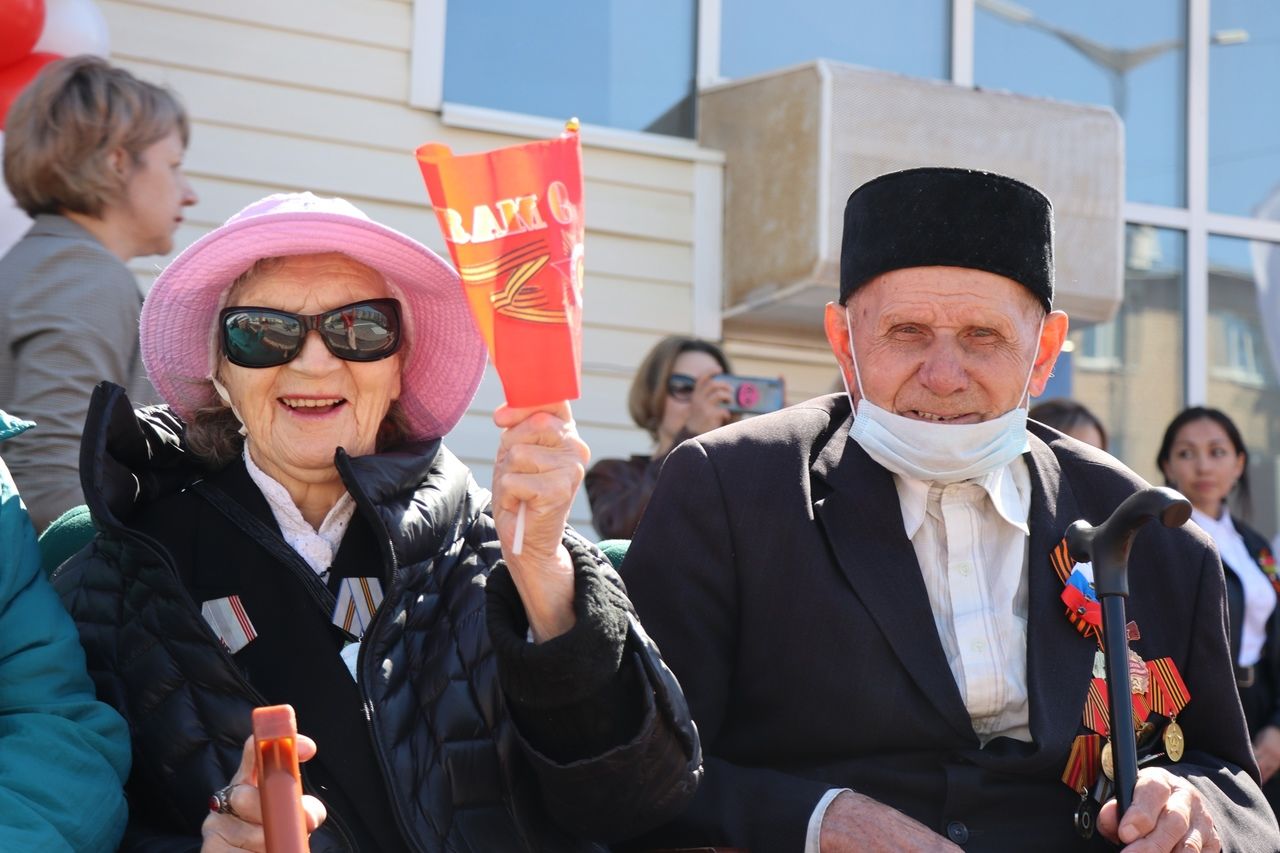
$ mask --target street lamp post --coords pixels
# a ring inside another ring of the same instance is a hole
[[[976,6],[1005,20],[1050,34],[1067,44],[1094,64],[1107,75],[1112,90],[1112,105],[1123,121],[1127,116],[1127,76],[1129,72],[1167,52],[1183,46],[1183,39],[1169,39],[1134,48],[1113,47],[1105,45],[1079,34],[1039,19],[1030,10],[1007,0],[975,0]],[[1249,33],[1241,28],[1217,31],[1211,38],[1211,43],[1222,45],[1240,44],[1248,41]]]

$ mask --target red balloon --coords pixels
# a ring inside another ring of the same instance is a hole
[[[32,53],[17,62],[0,69],[0,130],[4,127],[10,107],[21,91],[37,74],[43,67],[51,62],[61,58],[59,55],[51,53]]]
[[[0,29],[0,67],[10,65],[27,56],[33,49],[43,30],[45,19],[45,9],[44,0],[0,0],[0,20],[5,21],[5,26]]]

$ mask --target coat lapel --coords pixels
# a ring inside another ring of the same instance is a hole
[[[1029,600],[1027,646],[1027,673],[1031,731],[1040,755],[1048,761],[1063,761],[1079,728],[1097,644],[1093,638],[1083,636],[1069,623],[1061,597],[1063,585],[1049,562],[1049,555],[1059,545],[1069,525],[1082,516],[1069,484],[1062,477],[1061,467],[1047,444],[1031,434],[1030,451],[1026,456],[1032,482],[1032,499],[1029,520],[1028,566]]]
[[[911,677],[956,732],[976,742],[967,711],[943,651],[914,549],[905,534],[897,494],[891,474],[872,460],[855,441],[848,440],[847,422],[835,430],[812,466],[814,510],[835,555],[838,566]]]

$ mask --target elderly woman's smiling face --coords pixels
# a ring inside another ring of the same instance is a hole
[[[218,374],[246,428],[250,455],[261,469],[288,488],[331,481],[338,476],[334,464],[335,449],[340,446],[354,457],[374,452],[379,429],[391,405],[400,396],[400,354],[369,363],[341,360],[329,352],[317,332],[311,331],[296,358],[276,367],[246,368],[221,360]],[[229,296],[227,306],[268,307],[304,315],[321,313],[354,302],[391,296],[379,273],[339,253],[291,256],[242,283]]]

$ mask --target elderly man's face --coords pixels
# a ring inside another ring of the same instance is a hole
[[[294,486],[328,481],[338,476],[333,460],[338,445],[354,456],[373,453],[380,425],[400,391],[400,354],[372,362],[345,361],[332,355],[315,331],[309,333],[298,357],[280,366],[250,369],[222,360],[219,374],[247,430],[251,455],[261,469],[292,490]],[[379,273],[341,254],[298,255],[248,281],[229,296],[228,305],[269,307],[302,314],[315,314],[358,301],[390,296]]]
[[[1022,404],[1022,393],[1030,372],[1029,394],[1039,395],[1048,379],[1067,332],[1067,315],[1057,310],[1047,315],[1041,332],[1042,307],[1025,288],[1009,278],[980,270],[952,267],[923,267],[889,271],[855,292],[845,308],[833,302],[826,306],[826,335],[856,400],[859,393],[849,353],[850,322],[863,392],[874,404],[903,417],[943,423],[976,423],[997,417]]]

